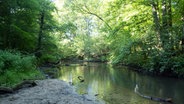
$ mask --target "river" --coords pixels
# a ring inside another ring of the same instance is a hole
[[[184,104],[184,80],[171,78],[154,76],[150,76],[138,73],[134,71],[130,70],[126,67],[112,67],[111,65],[102,63],[82,63],[86,66],[82,66],[79,64],[72,64],[69,66],[61,66],[60,69],[59,79],[61,79],[68,82],[73,84],[79,94],[88,94],[92,96],[96,96],[99,99],[105,101],[106,104],[168,104],[154,101],[147,99],[141,97],[134,92],[134,90],[136,83],[139,87],[139,90],[142,94],[156,97],[165,98],[172,98],[174,103],[175,104]],[[77,76],[81,76],[84,81],[85,82],[80,82],[80,81]]]

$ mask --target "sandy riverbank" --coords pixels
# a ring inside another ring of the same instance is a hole
[[[17,93],[6,95],[0,96],[0,104],[102,104],[103,102],[96,99],[94,98],[96,97],[91,97],[87,95],[80,95],[75,92],[72,86],[65,82],[57,79],[48,79],[44,80],[36,80],[37,86],[29,88],[22,89],[17,92]]]

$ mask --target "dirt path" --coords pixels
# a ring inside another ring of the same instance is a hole
[[[103,102],[95,100],[95,98],[91,97],[90,97],[87,95],[78,95],[71,86],[67,83],[63,81],[55,79],[48,79],[46,80],[40,80],[36,81],[37,85],[37,86],[29,88],[19,90],[17,93],[13,94],[0,96],[0,104],[102,104]]]

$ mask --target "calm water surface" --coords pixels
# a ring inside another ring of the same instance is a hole
[[[62,66],[60,72],[60,76],[59,78],[68,82],[72,82],[75,86],[76,90],[79,94],[88,94],[92,96],[96,95],[98,99],[104,100],[107,104],[169,104],[167,103],[163,103],[157,102],[142,98],[134,92],[135,85],[137,84],[139,87],[139,92],[143,93],[145,95],[164,98],[173,98],[174,104],[184,104],[184,80],[175,79],[171,78],[158,77],[150,76],[143,75],[136,72],[130,70],[126,67],[113,67],[107,64],[93,63],[84,63],[88,66],[73,65],[69,66]],[[84,82],[80,83],[79,79],[76,77],[81,76],[86,80]]]

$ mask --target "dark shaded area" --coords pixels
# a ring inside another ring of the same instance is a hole
[[[0,87],[0,94],[14,93],[20,89],[29,87],[33,87],[37,85],[35,82],[36,81],[29,80],[25,80],[20,83],[16,85],[11,88],[7,87]]]

